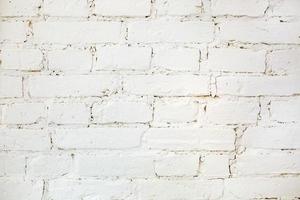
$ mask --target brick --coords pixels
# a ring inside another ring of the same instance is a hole
[[[300,44],[300,39],[298,36],[300,32],[300,23],[294,22],[285,23],[281,23],[276,21],[272,21],[250,20],[246,21],[236,20],[227,21],[220,23],[220,39],[223,41],[236,41],[248,43],[269,43],[276,44],[280,43],[285,44]]]
[[[300,25],[299,0],[84,0],[0,0],[0,200],[222,200],[258,200],[267,199],[294,200],[300,197],[300,111],[300,72],[299,63]]]
[[[269,127],[252,127],[247,129],[244,134],[242,138],[241,144],[246,147],[249,148],[276,149],[299,149],[300,147],[300,137],[299,133],[300,127],[298,127],[294,125],[289,125],[287,126]]]
[[[84,128],[78,129],[56,129],[56,131],[53,135],[53,142],[58,148],[67,149],[122,149],[138,147],[140,144],[140,139],[146,129],[144,128]]]
[[[39,200],[42,198],[43,188],[43,182],[41,181],[33,181],[17,179],[0,179],[0,199],[11,200],[17,200],[21,199],[28,200]]]
[[[290,49],[288,50],[280,50],[271,52],[268,56],[268,67],[271,69],[272,73],[279,74],[289,74],[291,75],[296,73],[299,74],[300,72],[299,64],[300,60],[299,56],[297,55],[300,55],[300,49]]]
[[[2,123],[5,124],[31,124],[38,123],[40,120],[45,119],[46,115],[46,108],[44,104],[42,103],[14,103],[12,104],[6,105],[2,107]]]
[[[22,77],[12,76],[0,75],[0,98],[7,98],[18,97],[22,97],[23,93],[22,92],[23,85],[22,87]]]
[[[189,75],[146,75],[133,75],[131,76],[126,76],[124,79],[124,90],[129,93],[133,94],[144,95],[167,96],[192,96],[205,95],[209,95],[209,76]]]
[[[85,177],[144,177],[153,177],[154,175],[153,162],[153,158],[144,155],[140,156],[136,155],[102,155],[96,154],[98,155],[88,155],[90,156],[82,155],[76,156],[77,167],[77,171],[78,175]]]
[[[50,106],[49,110],[48,119],[50,123],[52,122],[58,124],[86,124],[89,122],[90,116],[90,110],[88,106],[83,103],[55,103]]]
[[[234,174],[243,175],[276,175],[294,173],[299,173],[300,169],[299,153],[283,152],[278,152],[260,153],[256,151],[249,151],[251,152],[246,152],[237,158],[236,162],[231,169],[236,173]]]
[[[95,3],[95,13],[104,16],[123,16],[127,17],[144,16],[148,16],[150,15],[151,1],[149,0],[96,0]]]
[[[213,40],[213,34],[214,28],[211,22],[192,21],[182,22],[162,20],[155,20],[153,21],[138,21],[129,23],[128,28],[128,40],[132,42],[137,42],[156,43],[161,42],[194,43],[209,42]]]
[[[200,171],[200,175],[204,177],[211,178],[225,178],[229,176],[229,157],[226,155],[207,155],[202,158],[201,156]]]
[[[291,98],[293,97],[286,99],[276,99],[271,101],[270,110],[271,115],[270,119],[273,121],[282,122],[300,122],[300,109],[299,111],[300,103],[300,98]],[[286,114],[287,112],[288,114],[288,115]]]
[[[299,12],[300,2],[297,0],[272,0],[270,3],[270,15],[273,16],[298,16],[300,15]]]
[[[127,123],[132,123],[139,122],[143,123],[148,122],[152,120],[152,109],[149,103],[142,99],[136,99],[130,100],[122,99],[120,100],[111,100],[100,103],[97,103],[93,105],[92,110],[93,122],[98,123],[112,123],[116,122]]]
[[[202,199],[218,199],[222,197],[223,184],[221,180],[210,180],[208,181],[198,180],[153,180],[142,180],[138,181],[137,185],[138,191],[138,195],[139,199],[148,200],[154,199],[158,200],[173,199],[187,199],[191,200]]]
[[[41,156],[30,157],[27,162],[27,172],[28,176],[32,177],[45,178],[56,178],[62,176],[63,176],[69,173],[71,169],[72,160],[71,155],[39,155]]]
[[[189,98],[163,98],[155,101],[154,106],[154,122],[159,123],[183,123],[194,122],[197,120],[198,110],[199,112],[199,107],[198,103],[194,100]]]
[[[22,22],[0,22],[0,30],[1,28],[0,37],[0,42],[12,42],[21,43],[25,41],[26,39],[26,33],[27,31],[26,24]]]
[[[80,17],[84,17],[88,16],[89,7],[88,2],[89,1],[81,0],[45,0],[43,6],[43,11],[45,15],[52,16],[61,16]]]
[[[88,72],[91,70],[92,66],[92,56],[90,52],[86,50],[85,50],[66,49],[68,50],[55,50],[48,52],[47,59],[48,57],[48,66],[49,70],[62,71],[73,71],[84,72]]]
[[[91,96],[103,96],[103,95],[115,92],[119,86],[119,80],[117,76],[111,75],[71,75],[69,76],[33,76],[29,78],[29,84],[28,82],[29,89],[29,93],[31,97],[68,97]]]
[[[227,95],[250,96],[258,96],[262,95],[267,96],[281,96],[297,94],[300,92],[300,88],[299,79],[295,75],[291,76],[224,76],[217,78],[217,95]],[[276,87],[273,86],[276,85]]]
[[[184,48],[156,48],[158,49],[154,49],[154,56],[152,61],[152,65],[155,67],[162,68],[167,70],[176,71],[198,71],[199,69],[200,52],[198,49]]]
[[[25,0],[27,1],[19,0],[12,0],[14,1],[8,0],[2,0],[0,4],[1,9],[0,12],[0,16],[14,17],[15,16],[36,16],[38,13],[38,8],[40,4],[41,3],[37,0]]]
[[[41,51],[37,49],[3,49],[0,56],[1,62],[1,66],[0,68],[4,69],[13,70],[19,70],[30,71],[41,70],[42,66],[43,55]]]
[[[97,58],[96,69],[99,70],[146,70],[150,68],[151,54],[151,48],[147,47],[134,47],[121,46],[117,47],[104,47],[97,49]]]
[[[208,69],[211,71],[234,72],[264,72],[265,70],[265,56],[266,52],[261,50],[262,51],[257,51],[248,49],[226,48],[214,48],[210,50],[209,49],[208,64]]]
[[[199,15],[201,14],[202,2],[201,0],[158,0],[157,3],[157,11],[158,15],[181,16]]]
[[[118,42],[120,38],[121,23],[117,22],[38,22],[33,24],[34,41],[37,43],[43,43],[47,44],[51,43],[64,44],[69,44],[74,43],[78,44],[91,43],[117,42]]]
[[[230,129],[222,129],[200,128],[152,128],[146,132],[143,140],[145,145],[149,148],[154,149],[179,150],[221,150],[226,151],[234,149],[234,145],[235,135],[234,131]]]
[[[132,185],[130,181],[118,180],[112,181],[114,180],[83,180],[61,179],[57,179],[55,180],[50,180],[49,183],[48,198],[54,200],[78,199],[124,199],[132,197],[133,190]]]
[[[0,130],[0,149],[2,150],[6,150],[27,151],[38,151],[49,150],[50,148],[50,138],[46,131],[42,130],[17,129],[4,129],[4,128]]]
[[[213,16],[225,15],[229,15],[242,16],[246,15],[247,16],[257,17],[258,16],[263,16],[268,6],[268,1],[266,0],[259,0],[261,1],[253,0],[244,1],[242,0],[213,0],[212,3],[212,8],[211,8]]]
[[[258,102],[256,99],[241,99],[233,100],[220,98],[214,101],[211,101],[207,103],[206,114],[207,122],[209,123],[226,125],[227,124],[256,124],[258,115],[259,111],[259,107]]]
[[[191,154],[189,155],[172,155],[162,156],[155,161],[155,174],[158,176],[197,176],[199,167],[199,155]]]
[[[267,198],[289,198],[296,197],[300,195],[299,186],[300,188],[300,179],[296,177],[277,177],[271,178],[259,177],[255,178],[249,177],[250,178],[244,177],[239,178],[234,178],[226,179],[225,182],[224,198],[229,199],[244,199]]]
[[[17,155],[9,153],[1,153],[0,156],[0,161],[1,159],[0,166],[0,176],[20,176],[25,175],[25,170],[26,160],[24,155]]]

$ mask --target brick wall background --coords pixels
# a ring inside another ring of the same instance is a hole
[[[43,0],[0,0],[0,61],[0,200],[197,200],[270,199],[295,200],[300,198],[300,35],[300,0]]]

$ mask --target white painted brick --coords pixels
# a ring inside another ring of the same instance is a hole
[[[174,199],[186,199],[190,200],[207,199],[218,199],[222,197],[223,185],[222,180],[211,180],[207,181],[199,180],[159,180],[142,180],[138,181],[138,195],[139,199],[147,200],[151,200],[153,199],[157,200]]]
[[[298,16],[300,15],[299,11],[300,3],[298,0],[273,0],[269,3],[271,4],[270,9],[270,15],[279,16]]]
[[[54,16],[70,16],[74,17],[83,16],[87,16],[89,10],[88,1],[84,0],[45,0],[43,6],[43,12],[45,15]]]
[[[224,199],[245,199],[268,198],[272,198],[281,197],[291,199],[292,197],[296,197],[300,195],[299,186],[300,188],[300,179],[296,177],[290,177],[282,178],[284,177],[266,178],[265,177],[259,178],[251,178],[253,177],[245,178],[234,178],[226,179],[225,182]]]
[[[157,176],[197,176],[199,168],[199,155],[193,154],[189,154],[191,155],[171,155],[163,156],[159,158],[155,161],[155,172]]]
[[[93,105],[92,110],[93,122],[98,123],[109,123],[118,122],[125,123],[144,122],[148,122],[152,120],[152,109],[149,103],[148,103],[144,100],[141,99],[129,100],[124,99],[120,100],[114,99],[116,100],[111,100],[100,103],[97,103]]]
[[[38,22],[33,24],[34,41],[38,43],[56,43],[60,44],[81,43],[79,44],[86,43],[93,43],[114,42],[118,42],[120,38],[121,23],[117,22]]]
[[[220,98],[220,99],[213,100],[208,103],[207,102],[206,115],[207,120],[209,123],[220,124],[225,124],[223,125],[230,124],[253,124],[257,122],[257,119],[259,111],[259,105],[257,99],[241,99],[233,100]]]
[[[0,42],[13,42],[20,43],[25,41],[26,39],[26,33],[27,31],[26,24],[22,22],[0,22],[0,31],[1,29],[0,36]]]
[[[20,176],[25,175],[25,167],[26,163],[25,156],[23,155],[18,155],[6,153],[4,154],[0,154],[0,161],[1,159],[0,166],[0,176]]]
[[[48,66],[50,70],[61,71],[72,71],[87,72],[91,70],[92,66],[92,54],[87,50],[82,50],[69,49],[65,50],[55,50],[48,52],[48,57],[47,55],[48,61]]]
[[[300,122],[300,98],[291,98],[287,99],[279,99],[272,101],[271,102],[270,110],[271,114],[271,120],[279,122]]]
[[[146,130],[146,128],[86,128],[76,129],[56,129],[56,133],[53,136],[53,143],[58,147],[64,149],[122,149],[138,147],[141,142],[141,138],[143,134]]]
[[[27,1],[21,0],[1,0],[0,5],[0,16],[7,16],[11,17],[16,16],[36,16],[38,13],[38,8],[40,4],[40,1],[38,0],[25,0]]]
[[[257,16],[263,16],[268,6],[268,0],[246,0],[248,1],[240,0],[212,0],[212,12],[214,16],[222,15],[226,15],[245,16],[243,15],[256,17]]]
[[[256,151],[249,151],[251,152],[246,152],[239,156],[238,157],[235,164],[234,164],[232,169],[234,170],[235,174],[242,175],[264,175],[268,174],[273,175],[277,175],[291,173],[300,173],[300,166],[299,153],[285,152],[278,152],[260,153]]]
[[[107,200],[112,199],[125,199],[130,198],[133,192],[133,189],[130,181],[116,180],[117,181],[103,180],[79,180],[57,179],[49,181],[49,188],[48,195],[49,199],[54,200],[64,200],[69,199],[78,200],[82,199],[83,200],[92,200],[103,199]]]
[[[95,13],[104,16],[124,16],[128,17],[141,16],[150,16],[151,0],[96,0],[95,3]]]
[[[155,67],[161,68],[173,71],[198,71],[199,69],[200,52],[198,49],[184,48],[156,48],[158,49],[154,49],[154,56],[152,61],[152,65]]]
[[[202,0],[158,0],[157,3],[157,11],[158,15],[180,16],[199,15],[201,14],[201,9],[203,5],[202,4]]]
[[[37,49],[23,49],[25,48],[14,49],[6,48],[8,49],[3,49],[0,56],[1,62],[1,66],[0,68],[4,69],[13,70],[25,70],[32,71],[39,70],[43,67],[42,66],[43,55],[41,51]]]
[[[210,50],[209,49],[208,64],[208,69],[211,71],[237,72],[264,72],[265,70],[265,56],[266,52],[264,51],[256,51],[248,49],[228,48],[214,48]]]
[[[138,21],[129,23],[128,28],[128,37],[129,41],[136,42],[144,42],[148,43],[163,42],[176,42],[181,43],[194,42],[199,43],[204,42],[208,42],[212,41],[214,28],[211,22],[194,21],[180,22],[176,21],[158,20],[152,21]]]
[[[72,161],[71,155],[39,155],[41,156],[29,157],[29,158],[27,162],[27,175],[32,177],[47,178],[54,178],[66,175],[70,172]]]
[[[300,111],[300,64],[300,23],[299,0],[73,0],[0,0],[0,200],[222,200],[258,200],[267,199],[294,200],[300,198]]]
[[[31,97],[68,97],[91,96],[101,96],[115,92],[119,86],[119,80],[118,76],[110,75],[71,75],[69,76],[33,76],[29,78],[29,93]]]
[[[268,66],[271,70],[273,73],[280,74],[295,74],[295,73],[299,74],[300,72],[300,66],[299,68],[300,59],[299,54],[300,56],[300,49],[292,49],[290,50],[283,50],[275,51],[271,52],[268,56]]]
[[[249,43],[291,43],[300,44],[300,38],[298,37],[300,33],[300,23],[296,22],[291,22],[283,23],[272,21],[251,20],[246,21],[238,20],[234,20],[230,21],[227,21],[220,23],[220,39],[226,41],[237,41]]]
[[[51,105],[50,104],[49,110],[48,119],[50,123],[52,122],[58,124],[87,124],[89,121],[90,115],[90,111],[88,106],[83,103],[55,103]]]
[[[39,200],[42,198],[43,188],[43,182],[41,181],[26,181],[19,179],[0,179],[0,199],[7,200],[17,200],[21,199],[26,200]]]
[[[116,47],[104,47],[97,49],[97,60],[96,69],[99,70],[146,70],[150,68],[151,54],[151,48],[147,47],[135,47],[120,46]]]
[[[224,76],[217,78],[217,93],[220,95],[230,95],[247,96],[272,95],[276,96],[289,95],[298,94],[300,91],[300,81],[297,76],[293,75],[294,76]]]
[[[224,129],[196,128],[153,128],[148,130],[145,134],[144,138],[144,142],[146,146],[152,149],[157,149],[180,150],[221,150],[226,151],[234,149],[234,145],[235,135],[234,131],[230,129]]]
[[[252,148],[275,149],[299,149],[300,147],[300,134],[299,136],[300,127],[298,127],[294,125],[290,125],[288,126],[282,126],[266,128],[264,127],[252,127],[247,129],[244,134],[242,138],[242,145],[248,148]]]
[[[79,175],[85,177],[107,177],[105,176],[112,177],[152,177],[156,174],[154,174],[153,158],[149,157],[145,155],[141,156],[129,155],[102,155],[96,154],[98,155],[82,155],[76,156],[76,160],[77,164],[76,170]]]
[[[159,123],[183,123],[194,122],[198,119],[197,118],[199,107],[198,103],[193,99],[187,98],[163,98],[155,101],[154,106],[154,122]]]
[[[31,124],[36,123],[42,119],[46,117],[46,108],[44,104],[42,103],[14,103],[2,107],[2,123],[5,124]]]
[[[129,93],[141,95],[146,95],[167,96],[190,96],[205,95],[209,95],[209,76],[189,75],[135,75],[133,76],[128,76],[124,77],[124,90]]]
[[[207,155],[202,158],[201,156],[200,171],[201,175],[205,177],[214,178],[225,178],[229,176],[229,157],[226,155]]]
[[[15,150],[20,151],[18,150],[31,151],[38,151],[49,150],[50,148],[50,138],[46,131],[40,130],[18,129],[0,129],[0,149],[3,150]]]
[[[20,97],[23,95],[22,88],[23,88],[22,83],[22,77],[13,76],[9,76],[1,75],[0,73],[0,98],[18,97]]]

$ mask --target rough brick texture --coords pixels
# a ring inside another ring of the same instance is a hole
[[[0,200],[239,200],[298,200],[300,196],[300,0],[0,0]]]

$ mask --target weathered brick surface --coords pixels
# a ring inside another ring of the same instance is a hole
[[[300,198],[300,14],[300,0],[0,0],[0,200],[238,200],[261,200],[266,199],[295,200]]]

